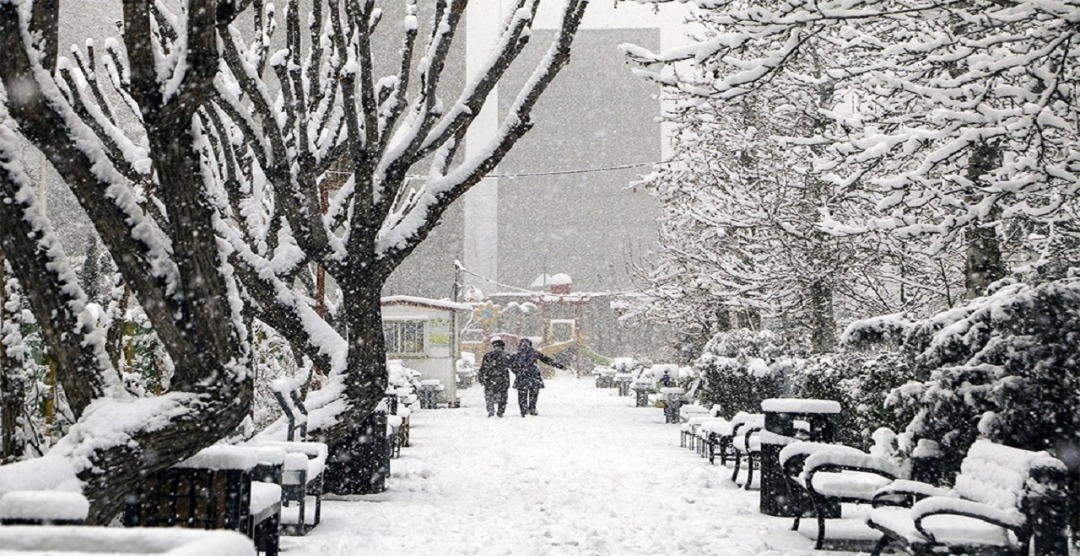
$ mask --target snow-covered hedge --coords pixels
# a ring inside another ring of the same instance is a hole
[[[770,331],[757,332],[743,329],[717,334],[706,344],[704,353],[694,362],[694,368],[702,378],[698,399],[700,404],[709,407],[717,403],[722,409],[722,414],[729,418],[738,412],[761,413],[760,402],[767,398],[780,396],[783,392],[784,376],[782,358],[785,351],[785,343]]]
[[[939,443],[947,480],[956,472],[968,447],[980,436],[1014,447],[1032,450],[1048,450],[1065,461],[1073,476],[1072,489],[1080,486],[1080,374],[1080,279],[1068,277],[1030,284],[1002,282],[987,295],[973,300],[965,306],[948,310],[905,327],[903,348],[915,363],[914,373],[926,379],[895,388],[889,399],[915,413],[906,431],[914,440],[927,439]],[[1079,524],[1076,492],[1073,493],[1073,527]]]
[[[837,421],[836,442],[867,449],[873,444],[873,432],[884,426],[893,430],[902,430],[913,417],[910,408],[890,400],[891,391],[913,379],[913,370],[907,358],[897,353],[869,353],[857,351],[843,351],[833,354],[816,355],[805,359],[794,359],[786,371],[790,384],[790,396],[800,398],[830,399],[840,402],[842,411]]]

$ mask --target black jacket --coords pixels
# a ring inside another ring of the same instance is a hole
[[[507,390],[510,386],[509,369],[510,371],[511,354],[500,349],[494,349],[484,355],[482,361],[478,374],[478,380],[485,388],[497,390]]]
[[[543,377],[535,362],[539,361],[561,369],[565,367],[531,347],[531,346],[520,346],[518,351],[513,355],[510,366],[510,370],[515,373],[515,379],[513,385],[514,389],[537,389],[544,388]]]

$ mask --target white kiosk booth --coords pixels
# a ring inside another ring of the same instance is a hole
[[[400,359],[405,366],[420,372],[422,381],[439,380],[442,387],[438,401],[453,407],[457,405],[455,355],[459,349],[456,334],[456,312],[472,312],[472,306],[455,302],[408,296],[390,296],[381,299],[383,326],[388,359]]]

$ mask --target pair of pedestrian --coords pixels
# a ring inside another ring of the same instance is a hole
[[[479,372],[479,382],[484,386],[486,405],[489,417],[503,417],[507,403],[508,391],[511,385],[509,374],[514,373],[513,387],[518,391],[518,403],[522,417],[529,415],[537,415],[536,404],[539,390],[544,388],[544,381],[536,362],[541,362],[560,369],[566,368],[533,348],[531,341],[527,339],[520,340],[517,352],[512,354],[505,351],[505,342],[497,336],[491,340],[491,350],[484,355]]]

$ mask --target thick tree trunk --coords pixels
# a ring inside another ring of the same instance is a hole
[[[371,491],[363,471],[371,462],[359,461],[372,455],[362,447],[360,440],[367,436],[363,430],[365,421],[385,395],[388,379],[385,357],[385,339],[383,334],[381,310],[381,281],[368,279],[355,272],[340,284],[346,293],[343,306],[346,328],[344,332],[349,348],[344,398],[348,404],[348,409],[332,428],[317,432],[330,446],[331,457],[328,463],[328,490],[340,494],[365,494]]]
[[[161,429],[152,431],[141,430],[136,432],[127,443],[107,449],[93,447],[94,438],[84,439],[88,446],[80,448],[88,451],[91,466],[80,473],[79,478],[86,482],[82,493],[92,502],[88,523],[105,525],[121,510],[125,501],[145,475],[166,467],[193,455],[204,447],[234,432],[248,414],[252,399],[253,388],[250,380],[232,383],[224,380],[217,384],[210,384],[201,392],[190,395],[182,393],[177,396],[183,409]],[[231,376],[231,372],[219,367],[216,375]],[[61,455],[66,455],[68,446],[60,445]]]

